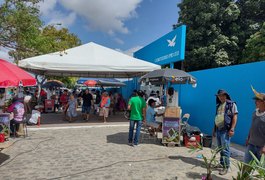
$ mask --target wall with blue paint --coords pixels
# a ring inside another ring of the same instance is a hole
[[[132,78],[134,79],[130,80],[124,82],[122,82],[126,84],[126,86],[119,88],[119,93],[121,93],[123,97],[126,101],[127,102],[133,91],[133,90],[137,89],[135,90],[139,90],[139,86],[140,87],[138,82],[138,78]]]
[[[215,113],[216,101],[216,97],[215,95],[218,89],[225,89],[231,96],[232,100],[236,101],[239,110],[238,121],[236,128],[234,137],[232,139],[233,142],[244,145],[250,127],[252,114],[255,108],[255,104],[252,98],[254,95],[251,89],[251,84],[259,92],[265,92],[265,61],[259,62],[232,66],[192,72],[190,73],[197,78],[198,85],[195,89],[190,85],[176,85],[175,87],[179,92],[179,101],[184,113],[190,113],[191,115],[189,122],[191,125],[198,126],[204,133],[211,134],[213,126]]]

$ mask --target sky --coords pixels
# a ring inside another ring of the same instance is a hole
[[[50,24],[54,25],[58,28],[65,27],[78,36],[81,40],[82,44],[87,43],[92,41],[98,44],[114,49],[118,50],[130,55],[135,51],[145,46],[171,31],[172,29],[172,25],[177,23],[178,17],[178,9],[177,5],[181,0],[45,0],[39,4],[42,19],[46,25]],[[0,51],[0,58],[6,58],[6,51],[1,48]]]

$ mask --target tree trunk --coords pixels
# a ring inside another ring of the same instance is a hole
[[[207,173],[207,175],[206,180],[212,180],[212,175],[209,173]]]

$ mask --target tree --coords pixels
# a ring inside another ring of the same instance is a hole
[[[49,53],[57,51],[62,51],[62,52],[66,49],[81,45],[80,39],[66,28],[57,29],[53,26],[49,25],[45,27],[40,19],[38,3],[42,0],[5,0],[0,6],[0,46],[5,47],[10,49],[9,53],[15,60],[17,62],[22,59],[35,56]],[[67,85],[71,86],[75,83],[76,79],[68,77],[46,77],[50,79],[52,78],[60,80]]]
[[[239,62],[243,63],[252,62],[265,60],[265,22],[264,22],[262,27],[259,31],[252,35],[250,37],[247,41],[245,51],[244,49],[243,55],[244,53],[244,58]]]
[[[253,35],[258,31],[260,30],[264,22],[265,16],[265,0],[238,0],[237,3],[239,7],[241,12],[240,17],[240,22],[239,20],[240,26],[239,38],[240,52],[243,52],[239,58],[239,63],[248,62],[249,60],[246,59],[245,49],[247,45],[251,35]],[[255,61],[252,57],[250,61]]]
[[[184,68],[188,71],[229,65],[234,63],[238,56],[237,52],[238,48],[238,42],[237,31],[239,28],[236,22],[240,14],[240,10],[233,0],[200,0],[196,1],[188,0],[184,0],[177,6],[180,8],[179,17],[179,25],[183,24],[187,24],[186,51],[186,56],[184,64]]]
[[[39,10],[37,4],[40,0],[5,0],[0,7],[0,46],[19,51],[26,51],[31,52],[35,51],[34,47],[36,43],[38,43],[37,39],[39,35],[41,26],[43,25],[39,17]],[[16,57],[16,59],[20,59],[20,57]]]
[[[186,55],[184,63],[184,67],[187,71],[204,69],[230,65],[241,63],[245,61],[244,54],[247,42],[251,35],[255,34],[261,27],[264,22],[265,16],[265,0],[202,0],[193,1],[191,0],[184,0],[177,6],[180,8],[178,25],[187,24],[186,50]]]
[[[63,52],[64,50],[81,45],[81,42],[79,38],[74,34],[69,32],[69,30],[65,28],[60,29],[56,29],[54,26],[48,25],[41,30],[38,36],[35,40],[35,42],[30,46],[34,48],[34,51],[25,51],[20,49],[11,51],[10,52],[9,54],[14,57],[19,57],[23,59],[26,58],[30,57],[49,53],[59,51]]]

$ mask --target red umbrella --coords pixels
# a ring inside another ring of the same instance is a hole
[[[98,82],[94,80],[88,80],[83,83],[83,84],[87,86],[93,87],[99,84],[98,83]]]
[[[7,61],[0,59],[0,70],[1,68],[0,75],[0,87],[2,88],[11,87],[26,86],[35,86],[36,84],[36,79],[34,78],[28,73],[17,66]]]

